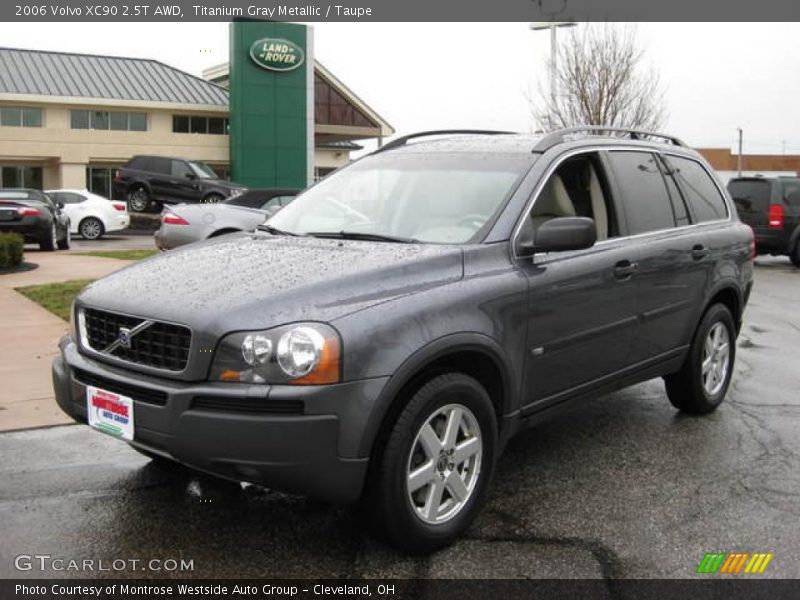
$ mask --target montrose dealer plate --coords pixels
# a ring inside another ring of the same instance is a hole
[[[87,407],[88,423],[91,427],[116,437],[120,437],[127,440],[133,440],[134,434],[134,404],[132,398],[87,385]]]

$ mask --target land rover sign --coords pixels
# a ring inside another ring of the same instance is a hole
[[[270,38],[264,38],[255,41],[250,48],[250,55],[253,61],[262,68],[274,71],[290,71],[297,68],[303,64],[304,58],[304,53],[302,49],[292,42],[284,39]]]

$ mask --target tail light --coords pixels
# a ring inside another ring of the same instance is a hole
[[[20,207],[18,210],[18,214],[22,216],[37,216],[42,214],[38,209],[29,207]]]
[[[768,229],[777,229],[782,230],[784,227],[784,207],[779,204],[773,204],[769,206],[768,219]]]
[[[126,211],[127,208],[125,203],[123,202],[112,202],[112,206],[113,206],[115,210],[122,212]]]
[[[180,225],[187,225],[190,223],[180,216],[171,211],[167,211],[162,214],[161,222],[165,224]]]

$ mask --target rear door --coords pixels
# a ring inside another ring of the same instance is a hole
[[[707,276],[705,264],[706,256],[700,252],[693,254],[693,249],[698,243],[690,225],[688,210],[673,181],[666,178],[660,157],[655,152],[627,149],[610,151],[608,155],[623,201],[630,239],[635,242],[639,255],[636,271],[636,284],[638,328],[631,345],[629,360],[631,366],[667,360],[679,352],[686,339],[698,304],[701,300]]]
[[[170,159],[161,157],[149,157],[146,161],[147,172],[146,176],[149,180],[152,193],[155,199],[162,200],[171,200],[173,196],[172,187],[172,168]]]

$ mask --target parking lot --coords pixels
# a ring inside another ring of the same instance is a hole
[[[42,553],[70,559],[191,559],[195,570],[171,575],[202,577],[419,577],[622,578],[691,577],[706,552],[769,552],[775,555],[763,577],[800,577],[800,345],[800,317],[796,306],[800,273],[784,258],[759,258],[755,286],[739,341],[734,384],[723,407],[707,418],[682,417],[668,403],[660,381],[652,381],[587,403],[513,440],[501,460],[488,505],[465,538],[450,548],[424,559],[401,555],[366,534],[357,508],[330,506],[298,497],[227,483],[177,468],[158,468],[118,441],[84,427],[72,425],[0,434],[0,479],[0,514],[4,533],[0,548],[0,577],[53,577],[80,574],[48,571],[14,571],[15,555]],[[164,572],[127,570],[90,576],[160,577]]]

